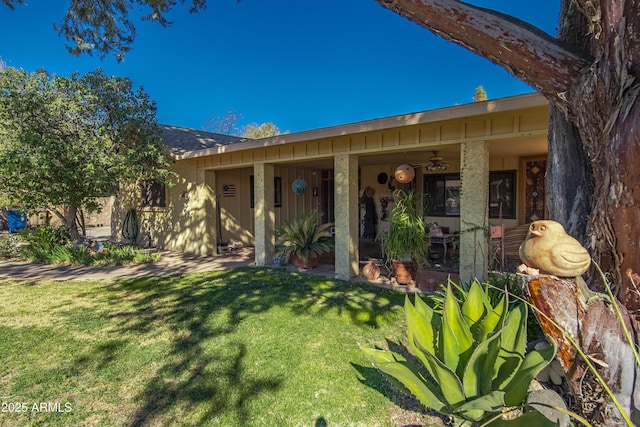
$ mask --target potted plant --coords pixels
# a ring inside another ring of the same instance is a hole
[[[331,251],[334,247],[334,242],[331,235],[330,230],[332,223],[318,224],[321,220],[321,215],[316,211],[309,211],[298,216],[291,222],[286,220],[283,224],[276,227],[276,252],[286,260],[290,260],[295,265],[301,268],[311,268],[317,265],[321,254]]]
[[[395,205],[389,216],[389,231],[382,236],[381,246],[386,259],[393,264],[394,278],[397,283],[410,285],[415,284],[416,271],[425,264],[428,251],[428,236],[425,230],[423,220],[417,209],[417,197],[414,191],[406,192],[402,190],[396,190],[393,194]]]
[[[273,265],[279,267],[285,266],[284,265],[286,261],[284,257],[279,253],[278,252],[274,255],[273,260]]]

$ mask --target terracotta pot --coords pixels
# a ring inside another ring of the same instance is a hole
[[[380,275],[380,268],[376,265],[374,261],[369,261],[368,263],[363,266],[361,271],[363,276],[368,280],[370,281],[378,279]]]
[[[392,260],[394,275],[396,280],[398,284],[405,285],[409,284],[413,282],[417,271],[415,263],[412,261],[404,261]]]
[[[437,290],[439,286],[438,282],[435,278],[431,277],[427,277],[419,281],[418,284],[419,289],[423,291],[432,292]]]
[[[306,262],[300,258],[295,254],[290,255],[290,261],[297,267],[303,269],[310,269],[318,265],[320,258],[320,256],[313,257],[309,257]]]

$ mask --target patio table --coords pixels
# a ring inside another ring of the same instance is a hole
[[[456,234],[444,234],[440,236],[430,236],[430,244],[442,244],[444,249],[443,262],[446,262],[447,252],[447,245],[450,244],[455,248],[456,242]]]

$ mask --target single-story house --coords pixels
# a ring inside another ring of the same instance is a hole
[[[547,99],[535,93],[276,136],[257,140],[247,140],[190,129],[164,126],[164,138],[176,159],[174,185],[166,187],[145,183],[122,187],[115,202],[113,220],[114,233],[118,233],[128,210],[136,208],[141,232],[154,246],[201,255],[216,255],[218,244],[235,239],[255,248],[256,265],[270,265],[274,256],[275,226],[307,210],[319,210],[325,222],[333,222],[335,227],[335,276],[348,279],[359,274],[359,239],[365,234],[377,234],[383,229],[389,198],[397,183],[392,179],[399,164],[409,164],[416,172],[412,187],[423,197],[425,222],[437,223],[459,234],[460,276],[464,280],[482,276],[486,270],[489,226],[501,220],[507,229],[545,216],[545,173],[549,108]],[[377,227],[363,231],[360,198],[365,190],[374,199]],[[308,189],[301,195],[293,191],[292,184],[302,178]]]

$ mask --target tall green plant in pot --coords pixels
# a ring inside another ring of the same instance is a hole
[[[276,241],[276,251],[278,255],[286,260],[290,260],[297,266],[303,268],[313,268],[317,263],[320,255],[324,253],[329,252],[334,249],[334,242],[330,232],[332,223],[320,224],[321,216],[317,211],[309,211],[298,216],[292,221],[285,221],[283,224],[276,227],[277,240]]]
[[[393,266],[395,280],[400,284],[413,284],[417,270],[425,264],[428,251],[428,236],[425,230],[423,219],[417,208],[417,194],[412,191],[395,190],[393,194],[395,205],[389,216],[389,231],[382,236],[381,247],[386,258]]]

